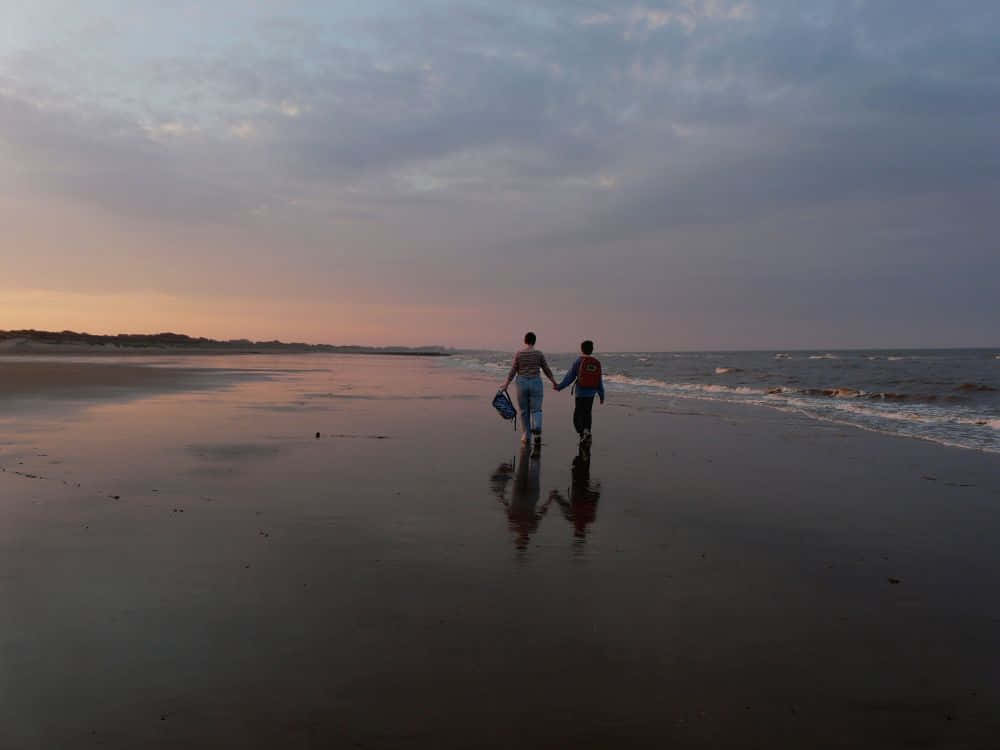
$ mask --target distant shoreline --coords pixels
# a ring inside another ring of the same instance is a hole
[[[451,352],[437,346],[417,347],[374,347],[359,345],[346,345],[310,344],[299,342],[286,343],[277,340],[256,342],[245,339],[223,341],[174,333],[97,335],[70,331],[56,332],[29,330],[0,331],[0,355],[68,355],[77,354],[94,355],[235,354],[246,355],[323,353],[434,357],[450,356]]]
[[[306,350],[286,349],[270,350],[242,349],[190,349],[178,347],[116,348],[97,346],[66,347],[43,345],[14,349],[0,348],[0,359],[7,357],[14,358],[22,356],[133,356],[138,357],[172,355],[197,356],[217,356],[221,355],[234,356],[293,355],[331,354],[383,356],[428,357],[446,357],[453,356],[449,352],[349,349],[310,349]]]

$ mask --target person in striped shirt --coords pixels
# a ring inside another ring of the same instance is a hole
[[[542,426],[542,405],[544,390],[540,374],[543,372],[555,387],[556,381],[546,361],[544,354],[534,347],[537,339],[534,332],[527,332],[524,338],[525,347],[517,352],[501,390],[505,390],[516,376],[518,408],[521,414],[524,431],[521,442],[526,443],[534,436],[535,446],[540,446]]]

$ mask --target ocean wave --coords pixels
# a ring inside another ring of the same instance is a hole
[[[786,408],[778,406],[777,410],[793,413],[797,413],[815,420],[894,437],[905,437],[917,439],[947,447],[976,450],[992,453],[1000,453],[1000,448],[995,443],[972,440],[964,436],[955,437],[929,432],[922,433],[851,419],[837,418],[839,416],[813,412],[807,408]]]
[[[609,392],[633,393],[662,398],[679,398],[767,407],[816,419],[892,435],[922,439],[949,446],[1000,453],[1000,418],[992,405],[996,388],[979,380],[956,384],[943,379],[911,378],[895,381],[902,387],[895,390],[866,389],[846,386],[814,387],[789,385],[795,378],[787,378],[785,384],[761,383],[758,387],[730,385],[719,382],[688,382],[682,374],[676,381],[669,375],[657,377],[637,377],[627,372],[607,372],[615,362],[612,356],[606,366],[605,380]],[[489,374],[505,370],[509,365],[490,355],[449,359],[441,364],[475,368]],[[714,373],[725,376],[739,368],[718,367]],[[836,355],[811,355],[817,359],[834,359]],[[713,377],[701,369],[702,375],[693,379]]]
[[[837,410],[857,414],[865,417],[907,422],[921,422],[935,425],[947,423],[953,421],[957,423],[962,423],[950,415],[929,412],[923,413],[913,410],[901,410],[873,408],[865,403],[850,402],[833,404],[832,407]]]
[[[856,398],[866,396],[865,392],[856,389],[844,387],[839,387],[835,388],[829,388],[819,389],[813,388],[803,389],[797,392],[810,396],[821,396],[835,398]]]
[[[1000,418],[978,415],[971,411],[957,412],[954,407],[936,405],[931,395],[923,402],[902,394],[867,393],[848,388],[816,389],[794,389],[775,387],[764,389],[718,385],[678,384],[661,383],[660,391],[669,396],[762,406],[815,419],[889,435],[916,438],[952,447],[1000,453]]]
[[[669,385],[663,381],[651,378],[637,378],[626,375],[618,374],[604,374],[603,378],[605,382],[615,383],[628,386],[632,386],[647,389],[659,389]]]
[[[752,395],[759,396],[766,395],[762,389],[755,389],[750,387],[742,386],[709,385],[697,384],[671,384],[671,387],[679,389],[686,393],[699,392],[699,391],[712,394],[719,393],[725,394],[725,393],[745,395]]]
[[[707,394],[722,394],[765,395],[766,391],[762,389],[756,389],[744,386],[732,386],[716,384],[683,383],[671,382],[650,378],[639,378],[621,374],[608,374],[604,376],[604,382],[622,386],[626,390],[636,390],[640,392],[658,392],[667,395],[688,395],[701,392]]]
[[[924,394],[887,391],[868,392],[864,390],[847,387],[807,388],[791,388],[783,386],[774,386],[767,389],[768,394],[802,395],[817,398],[854,399],[865,399],[874,401],[897,402],[915,402],[932,403],[936,402],[955,403],[962,403],[968,400],[959,396],[942,395],[931,393]]]
[[[471,359],[459,357],[450,358],[451,363],[473,369],[498,370],[505,370],[509,367],[509,363],[490,361],[479,359]]]
[[[838,355],[834,355],[829,353],[818,355],[810,355],[808,358],[811,360],[832,360],[839,359]]]
[[[989,385],[979,383],[965,382],[955,388],[956,391],[971,392],[994,392],[998,390],[994,387]]]
[[[996,431],[1000,431],[1000,418],[982,418],[967,417],[963,418],[955,418],[956,423],[963,424],[990,429]]]
[[[714,371],[716,375],[731,374],[744,372],[744,370],[740,368],[732,367],[716,367]]]

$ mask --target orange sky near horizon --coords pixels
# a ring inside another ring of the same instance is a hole
[[[458,335],[474,340],[474,331],[464,329],[450,308],[427,306],[397,306],[231,297],[178,297],[155,292],[88,294],[45,290],[5,291],[0,297],[0,318],[4,329],[70,330],[99,334],[173,332],[218,339],[245,338],[260,340],[302,341],[312,343],[418,346],[440,344],[444,337],[433,337],[447,323],[450,340]]]

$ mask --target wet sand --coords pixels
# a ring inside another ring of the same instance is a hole
[[[308,356],[255,359],[267,379],[218,374],[212,389],[134,388],[128,401],[81,392],[75,409],[3,410],[20,396],[0,389],[0,676],[0,748],[102,747],[432,747],[991,748],[1000,734],[1000,549],[1000,458],[870,433],[767,410],[610,394],[608,405],[595,407],[595,441],[590,462],[579,461],[570,426],[571,398],[546,392],[546,440],[538,460],[520,454],[516,436],[487,405],[494,382],[441,363],[382,357]],[[249,368],[232,357],[219,366]]]
[[[166,386],[173,387],[184,383],[189,371],[175,368],[164,368],[116,363],[111,364],[55,358],[25,360],[9,357],[0,357],[0,398],[7,400],[14,397],[37,396],[48,398],[66,394],[84,397],[98,396],[110,389],[160,389]]]

